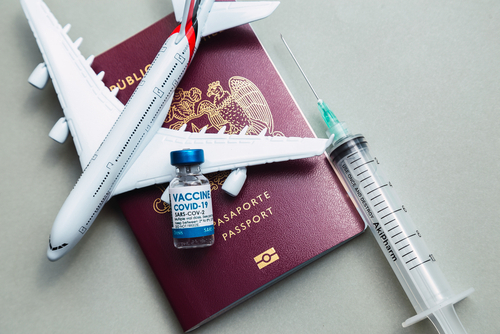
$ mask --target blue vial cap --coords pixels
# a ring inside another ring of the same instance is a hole
[[[186,150],[172,151],[170,155],[171,164],[175,166],[190,165],[196,164],[200,164],[204,162],[204,151],[201,149],[184,149]]]

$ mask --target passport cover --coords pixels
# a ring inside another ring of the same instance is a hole
[[[237,198],[229,197],[220,188],[230,171],[205,175],[211,180],[215,230],[215,244],[208,248],[185,250],[178,250],[173,247],[170,208],[159,199],[167,185],[159,185],[133,191],[117,197],[121,208],[180,322],[185,331],[191,331],[364,231],[364,224],[324,155],[313,158],[249,167],[247,181]],[[195,132],[207,125],[209,132],[216,132],[225,124],[229,133],[238,133],[245,125],[249,125],[249,132],[255,134],[267,127],[267,135],[282,136],[314,137],[314,134],[250,26],[246,25],[205,37],[187,72],[179,85],[164,126],[177,129],[187,123],[187,131]],[[126,103],[164,41],[177,25],[172,14],[94,59],[93,67],[96,72],[105,71],[104,81],[107,86],[120,88],[117,98]]]

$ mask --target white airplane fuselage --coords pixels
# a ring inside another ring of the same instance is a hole
[[[123,111],[87,166],[59,212],[52,228],[47,253],[48,260],[55,261],[61,257],[76,245],[92,224],[104,205],[112,195],[114,189],[128,169],[154,136],[165,120],[173,95],[191,60],[198,47],[202,35],[200,30],[197,34],[192,33],[185,35],[176,43],[179,33],[175,32],[167,39],[144,77],[126,105]],[[197,24],[201,29],[204,25],[214,0],[207,0],[201,7],[197,17]]]

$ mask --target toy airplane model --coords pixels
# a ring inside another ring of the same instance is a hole
[[[49,260],[56,261],[76,245],[92,224],[104,205],[112,196],[134,189],[156,184],[169,182],[175,175],[175,169],[170,164],[170,151],[186,148],[202,148],[205,152],[204,173],[233,169],[224,186],[235,195],[240,191],[246,177],[245,166],[303,158],[321,154],[333,139],[267,137],[264,130],[259,136],[245,135],[245,129],[238,135],[224,134],[224,128],[216,134],[184,132],[185,128],[178,131],[162,128],[177,85],[183,76],[203,36],[266,17],[272,13],[279,2],[228,2],[216,3],[212,0],[173,1],[177,21],[182,17],[182,22],[169,36],[133,95],[124,107],[116,98],[117,90],[110,92],[101,81],[104,73],[95,74],[90,66],[93,56],[85,61],[78,49],[82,38],[73,42],[68,38],[69,24],[63,29],[42,0],[21,0],[21,4],[35,36],[44,60],[33,72],[28,81],[37,87],[44,88],[50,74],[65,115],[59,120],[48,135],[62,143],[70,130],[84,171],[66,200],[57,216],[51,231],[47,253]]]

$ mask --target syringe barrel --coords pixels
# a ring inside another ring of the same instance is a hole
[[[361,216],[372,232],[384,254],[398,278],[417,313],[424,311],[453,296],[454,294],[423,239],[397,195],[391,183],[382,174],[378,160],[370,154],[367,142],[363,136],[359,135],[354,136],[350,135],[336,144],[327,152],[329,159]]]

